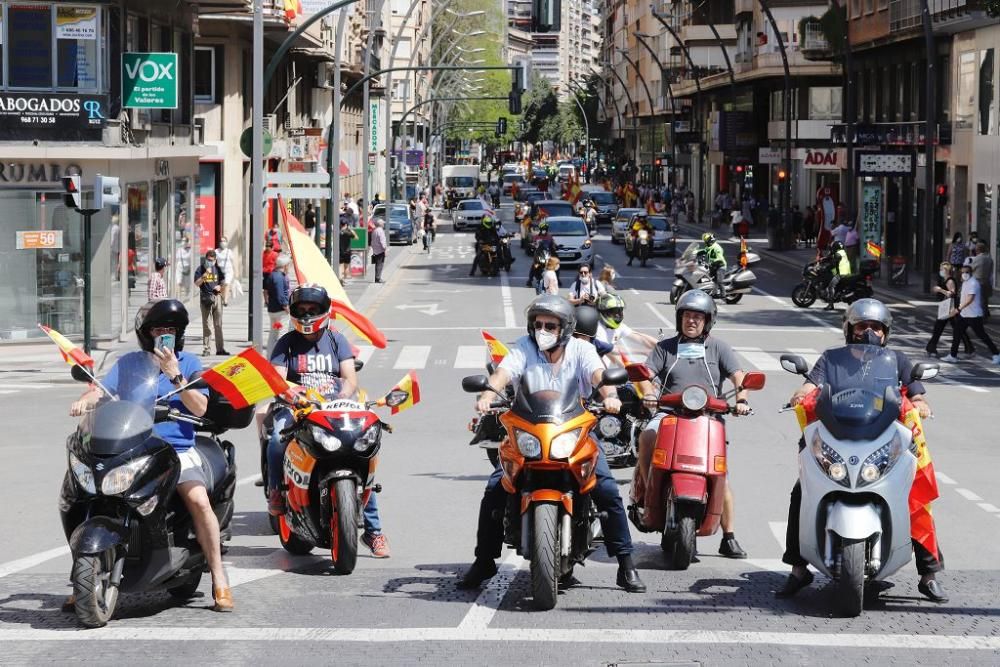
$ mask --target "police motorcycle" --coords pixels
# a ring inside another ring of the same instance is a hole
[[[757,277],[748,267],[760,262],[760,255],[748,249],[746,256],[746,267],[737,264],[727,269],[723,274],[724,296],[719,292],[704,250],[699,242],[692,242],[675,264],[675,277],[669,298],[671,304],[675,304],[682,294],[690,290],[699,289],[716,299],[723,298],[726,304],[736,304],[742,299],[743,295],[751,292]]]
[[[207,410],[203,418],[180,412],[155,397],[160,367],[151,357],[140,371],[142,376],[129,379],[132,386],[152,388],[141,400],[124,400],[109,393],[93,410],[87,413],[67,440],[68,469],[59,496],[59,510],[73,558],[71,578],[77,618],[86,627],[102,627],[113,617],[120,592],[144,592],[164,590],[178,600],[188,600],[197,590],[207,563],[196,538],[192,519],[176,490],[181,464],[172,445],[155,436],[153,424],[172,420],[194,424],[196,435],[194,447],[202,460],[211,505],[218,519],[223,542],[230,538],[236,477],[235,446],[219,437],[228,430],[247,427],[253,419],[253,406],[236,409],[218,393],[210,391]],[[72,367],[73,378],[84,383],[94,380],[80,365]]]
[[[841,278],[833,295],[828,295],[828,288],[834,276],[831,263],[826,257],[812,261],[804,267],[802,273],[803,280],[794,287],[791,294],[792,302],[799,308],[809,308],[819,297],[828,303],[842,302],[848,304],[862,298],[871,298],[874,294],[872,283],[873,276],[878,270],[878,262],[861,262],[860,271]]]
[[[906,423],[910,407],[898,386],[896,357],[880,346],[853,344],[828,352],[827,369],[832,369],[828,382],[815,389],[796,409],[786,404],[781,411],[794,410],[798,413],[805,445],[799,453],[799,478],[802,490],[799,548],[803,558],[834,581],[837,610],[845,616],[857,616],[862,612],[866,589],[877,591],[878,585],[907,564],[912,554],[909,497],[918,463],[918,439],[923,432]],[[798,355],[782,354],[780,363],[786,371],[805,376],[809,369],[804,359]],[[911,380],[930,380],[939,373],[937,364],[917,363],[912,369]]]

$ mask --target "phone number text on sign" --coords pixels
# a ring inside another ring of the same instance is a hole
[[[63,248],[63,232],[60,230],[46,230],[42,231],[16,231],[16,249],[38,249],[59,248]]]

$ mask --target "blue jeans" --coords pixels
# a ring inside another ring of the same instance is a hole
[[[627,518],[617,484],[611,473],[603,451],[599,449],[598,459],[595,469],[597,481],[591,495],[599,512],[607,512],[607,518],[601,521],[606,549],[609,556],[618,556],[632,554],[633,548]],[[498,465],[487,484],[480,507],[475,555],[477,559],[495,559],[500,556],[503,542],[503,518],[506,507],[507,494],[501,484],[502,470]]]
[[[278,488],[281,484],[283,477],[283,460],[288,441],[282,442],[280,432],[291,425],[294,419],[291,409],[286,407],[274,409],[273,416],[273,426],[267,449],[268,473],[268,489]],[[364,509],[363,514],[366,533],[375,534],[381,533],[381,526],[375,493],[372,492]]]

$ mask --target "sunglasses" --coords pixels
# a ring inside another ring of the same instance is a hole
[[[581,271],[580,270],[579,275],[589,275],[590,273],[590,271]]]
[[[560,326],[558,323],[548,322],[535,321],[533,325],[535,330],[540,330],[544,328],[546,331],[553,332],[559,330]]]

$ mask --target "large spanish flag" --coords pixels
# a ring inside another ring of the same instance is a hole
[[[393,392],[404,392],[408,395],[403,402],[391,407],[391,414],[394,415],[412,407],[420,401],[420,392],[419,383],[415,371],[409,371],[383,398],[379,400],[379,405],[387,405],[386,401]]]
[[[484,330],[481,330],[482,337],[487,347],[491,360],[494,364],[498,365],[509,352],[508,348],[501,342],[493,336]]]
[[[302,224],[288,211],[284,201],[279,200],[280,204],[278,208],[285,237],[288,241],[297,278],[299,284],[313,283],[320,285],[326,289],[332,301],[331,312],[332,316],[345,322],[360,336],[379,348],[385,348],[387,343],[385,336],[370,320],[354,309],[335,272]]]
[[[202,377],[209,386],[223,395],[237,410],[280,394],[289,389],[289,385],[266,359],[252,348],[248,348],[243,352],[226,360],[203,373]]]
[[[70,366],[77,365],[88,368],[92,371],[94,366],[94,360],[81,349],[74,344],[57,331],[47,326],[39,324],[39,328],[57,345],[63,358]]]
[[[926,442],[919,412],[913,407],[907,411],[904,418],[904,424],[911,429],[916,446],[918,463],[914,480],[910,490],[909,501],[911,532],[912,539],[919,543],[931,553],[936,560],[940,560],[934,522],[931,511],[931,502],[940,497],[933,465]]]

